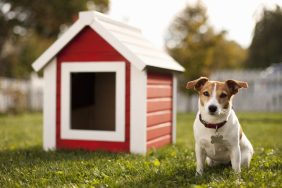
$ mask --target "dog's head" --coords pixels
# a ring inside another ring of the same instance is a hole
[[[247,82],[245,82],[234,80],[228,80],[224,82],[214,81],[209,81],[208,78],[204,77],[200,77],[199,79],[188,82],[186,86],[187,89],[193,89],[199,92],[199,106],[201,113],[204,113],[213,116],[217,116],[225,114],[229,111],[232,105],[232,97],[237,93],[240,88],[247,88],[248,86]]]

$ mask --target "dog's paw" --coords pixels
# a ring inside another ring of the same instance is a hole
[[[207,156],[206,161],[207,165],[210,167],[216,166],[215,165],[215,161],[214,161],[208,157]]]
[[[203,172],[199,172],[197,171],[196,170],[195,175],[194,179],[195,177],[195,182],[201,181],[203,177]]]

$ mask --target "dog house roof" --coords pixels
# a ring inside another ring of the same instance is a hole
[[[103,14],[93,11],[84,11],[79,13],[79,19],[56,41],[35,61],[32,65],[35,71],[39,71],[41,69],[50,62],[50,60],[56,56],[58,52],[74,38],[84,27],[89,26],[94,30],[120,53],[126,58],[135,66],[142,71],[146,66],[157,67],[177,71],[183,72],[184,68],[180,65],[172,58],[163,51],[154,47],[149,41],[145,39],[140,30],[127,24],[114,20]]]

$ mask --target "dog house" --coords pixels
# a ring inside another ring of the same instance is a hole
[[[177,85],[175,73],[184,71],[184,68],[165,53],[153,47],[142,35],[139,29],[114,20],[98,12],[87,11],[80,12],[78,20],[49,47],[32,65],[35,71],[43,69],[44,79],[44,89],[43,146],[45,150],[54,149],[75,149],[98,150],[117,151],[139,153],[144,153],[152,148],[157,148],[175,141],[176,119],[176,91]]]

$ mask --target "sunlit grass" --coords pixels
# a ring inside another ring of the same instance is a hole
[[[177,144],[174,146],[170,146],[157,151],[151,151],[145,156],[118,153],[118,154],[103,152],[69,151],[45,152],[41,149],[42,145],[41,136],[42,138],[41,114],[28,114],[17,116],[0,116],[0,187],[103,187],[188,187],[192,186],[213,187],[281,187],[282,183],[282,151],[282,113],[240,113],[239,118],[245,132],[255,148],[255,154],[249,170],[243,169],[240,177],[233,173],[230,166],[223,166],[215,168],[207,168],[203,177],[195,177],[195,166],[194,145],[192,129],[195,114],[178,114]]]

